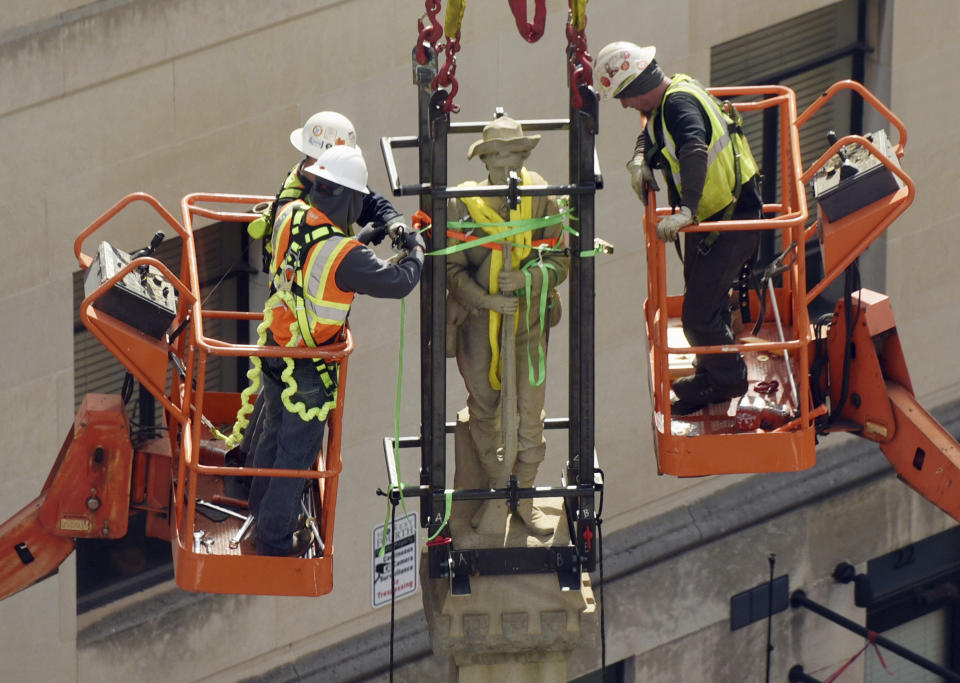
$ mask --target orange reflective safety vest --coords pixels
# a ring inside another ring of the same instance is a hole
[[[336,284],[335,274],[345,256],[353,249],[362,246],[354,239],[350,238],[322,212],[302,200],[295,200],[285,205],[277,217],[273,233],[270,272],[273,276],[271,297],[266,304],[271,313],[270,329],[277,344],[283,346],[315,346],[333,342],[343,329],[354,297],[354,292],[341,290]]]

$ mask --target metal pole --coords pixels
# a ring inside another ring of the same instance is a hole
[[[431,299],[427,276],[432,266],[431,259],[425,259],[420,286],[420,309],[421,427],[421,460],[420,483],[427,486],[431,485],[433,446],[427,428],[431,420],[432,410],[430,406],[433,385],[431,355],[425,343],[431,336]],[[415,77],[418,88],[418,177],[421,184],[432,185],[433,159],[433,146],[430,139],[430,113],[431,83],[437,71],[437,57],[435,52],[429,51],[430,60],[422,67],[414,60]],[[420,500],[421,521],[426,526],[432,518],[432,498],[424,495]],[[424,193],[419,196],[419,208],[432,215],[431,195]]]
[[[569,295],[571,301],[569,323],[569,410],[570,420],[569,441],[568,480],[580,486],[592,486],[594,479],[595,413],[595,368],[594,345],[595,307],[595,275],[593,258],[581,257],[581,253],[593,249],[595,193],[585,193],[572,196],[571,205],[578,222],[579,237],[572,237]],[[594,155],[598,121],[598,98],[590,87],[579,86],[584,105],[581,111],[570,107],[570,183],[578,185],[595,181]],[[594,571],[596,564],[594,497],[588,494],[579,500],[579,516],[575,521],[577,538],[573,541],[580,551],[585,571]]]
[[[518,442],[518,434],[516,358],[516,348],[514,322],[517,314],[502,314],[501,323],[501,411],[503,454],[502,471],[496,482],[496,488],[503,488],[509,482],[517,456]],[[511,245],[505,241],[501,244],[503,263],[502,268],[505,272],[512,270]]]
[[[862,636],[924,669],[933,673],[949,681],[960,682],[960,675],[945,668],[873,632],[845,617],[807,598],[805,592],[797,589],[791,596],[791,607],[804,607],[842,627],[852,632]]]
[[[421,281],[420,295],[421,448],[420,484],[430,486],[438,493],[434,496],[421,498],[421,516],[431,534],[442,524],[442,492],[445,487],[445,419],[446,397],[445,318],[445,256],[436,256],[425,259]],[[442,90],[432,91],[432,81],[437,71],[437,55],[431,52],[428,65],[414,65],[418,96],[419,126],[419,181],[432,191],[445,189],[447,178],[447,133],[450,116],[443,111],[442,105],[447,93]],[[429,251],[441,250],[446,244],[446,201],[432,192],[421,194],[419,207],[430,215],[434,225],[427,245]]]
[[[767,280],[767,286],[774,314],[775,321],[779,336],[781,342],[786,342],[776,299],[773,278],[770,276]],[[799,396],[792,371],[790,358],[787,349],[783,349],[784,357],[788,378],[796,408],[799,411],[801,407],[799,400]]]
[[[766,666],[766,683],[770,683],[771,659],[772,652],[774,648],[772,644],[772,626],[773,604],[773,588],[774,580],[775,554],[771,553],[768,558],[770,570],[770,575],[768,587],[768,608],[767,631]]]

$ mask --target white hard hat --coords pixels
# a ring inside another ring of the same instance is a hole
[[[336,145],[321,153],[315,162],[304,170],[331,182],[365,194],[370,194],[367,188],[368,172],[362,153],[360,149],[344,145]]]
[[[353,125],[349,119],[341,114],[331,111],[321,111],[311,116],[302,127],[291,131],[290,140],[293,146],[304,155],[313,158],[318,158],[325,150],[338,145],[345,145],[351,147],[357,147],[357,136]]]
[[[654,59],[656,52],[656,46],[642,47],[628,41],[617,41],[604,46],[600,51],[595,62],[595,69],[599,75],[599,89],[602,99],[611,99],[621,92],[624,88],[649,66]]]

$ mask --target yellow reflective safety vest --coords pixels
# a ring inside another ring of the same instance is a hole
[[[272,238],[272,256],[270,266],[273,293],[267,303],[271,311],[270,329],[277,344],[283,346],[316,346],[334,341],[343,330],[355,293],[342,290],[336,285],[335,274],[345,256],[353,249],[362,246],[354,239],[350,238],[321,211],[298,199],[285,205],[277,217]]]
[[[676,188],[678,193],[682,193],[676,145],[664,118],[664,102],[672,93],[683,92],[693,95],[698,101],[709,118],[710,130],[707,146],[707,172],[702,195],[695,214],[701,221],[709,218],[734,202],[740,187],[756,175],[758,168],[745,137],[739,127],[739,115],[736,121],[724,111],[723,105],[692,77],[684,74],[676,74],[672,79],[659,106],[647,120],[647,135],[668,165],[663,169],[669,180]],[[658,127],[662,133],[659,139],[655,132]],[[739,185],[737,174],[739,164]]]

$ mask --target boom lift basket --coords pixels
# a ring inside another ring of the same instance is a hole
[[[711,222],[688,227],[683,232],[703,232],[739,230],[780,230],[780,256],[764,270],[761,283],[764,307],[757,292],[750,292],[749,310],[754,321],[762,313],[764,318],[756,336],[746,332],[731,346],[688,347],[679,320],[684,297],[667,294],[666,247],[656,236],[656,223],[671,210],[648,204],[644,217],[648,270],[648,294],[644,310],[649,345],[651,390],[654,404],[653,426],[659,473],[678,476],[795,471],[814,466],[818,419],[827,413],[829,405],[812,397],[810,371],[816,339],[807,308],[912,201],[915,186],[892,156],[900,157],[907,133],[902,123],[860,83],[841,81],[830,88],[798,118],[794,91],[781,85],[709,89],[719,99],[748,98],[733,104],[741,113],[775,108],[779,125],[779,203],[764,205],[765,220]],[[807,227],[808,209],[804,187],[845,144],[858,143],[897,179],[899,187],[889,194],[859,206],[831,223],[821,212],[819,223]],[[884,152],[863,136],[849,135],[837,141],[807,171],[802,171],[798,129],[829,99],[847,88],[857,91],[899,130],[900,139],[892,154]],[[695,354],[742,352],[748,367],[749,390],[745,396],[725,404],[714,404],[692,415],[678,417],[671,414],[671,381],[694,370],[689,362]],[[807,291],[806,242],[820,238],[827,266],[823,279]],[[764,424],[764,410],[780,417],[771,424]]]
[[[192,314],[190,341],[196,350],[196,380],[189,422],[182,431],[183,444],[175,480],[171,540],[173,544],[176,581],[182,588],[206,592],[314,596],[332,591],[333,535],[341,458],[342,415],[347,379],[347,360],[354,347],[348,327],[343,342],[314,348],[284,348],[230,343],[204,335],[203,324],[206,319],[262,320],[262,313],[203,310],[195,257],[189,260],[190,280],[197,289]],[[239,394],[206,393],[204,383],[208,356],[278,356],[300,358],[320,358],[340,364],[336,407],[328,414],[326,446],[319,455],[315,468],[307,471],[224,466],[214,448],[209,462],[201,445],[210,439],[209,424],[231,424],[241,403]],[[279,476],[317,480],[317,485],[307,490],[315,509],[321,511],[318,523],[323,552],[313,557],[270,557],[258,555],[249,537],[233,544],[243,523],[235,517],[214,523],[198,514],[197,499],[210,500],[222,492],[224,476]],[[196,193],[184,197],[181,206],[184,226],[192,236],[196,216],[245,224],[259,216],[250,209],[270,197]],[[210,209],[200,203],[237,204],[247,207],[245,213]],[[190,395],[189,377],[180,383],[174,375],[174,392]],[[196,545],[193,537],[203,531],[212,543]]]
[[[222,593],[317,596],[332,590],[333,533],[339,473],[341,469],[340,440],[348,357],[354,347],[348,328],[344,341],[323,347],[289,349],[227,342],[204,335],[204,321],[215,318],[238,321],[261,321],[262,313],[210,310],[203,308],[194,237],[195,217],[245,224],[259,216],[250,209],[271,197],[196,193],[182,198],[182,225],[151,196],[139,192],[124,198],[81,233],[75,244],[75,253],[83,269],[94,261],[81,250],[83,241],[130,203],[141,200],[151,205],[183,241],[180,278],[175,277],[161,262],[151,258],[136,258],[96,289],[82,304],[81,320],[163,406],[173,466],[171,477],[149,477],[145,497],[152,501],[171,499],[170,530],[176,581],[185,590]],[[312,471],[276,470],[227,466],[212,430],[232,423],[242,402],[240,393],[207,392],[205,384],[209,356],[282,356],[302,358],[321,358],[341,364],[337,404],[328,417],[326,445]],[[312,558],[258,556],[250,538],[237,541],[246,503],[226,497],[223,478],[228,476],[281,476],[317,480],[307,499],[322,513],[318,522],[322,551]],[[116,283],[135,268],[145,265],[158,269],[177,289],[179,302],[172,333],[158,339],[108,315],[95,303]],[[205,515],[204,511],[232,504],[226,519]],[[211,208],[202,204],[241,205],[245,212]],[[172,491],[152,490],[172,483]]]

